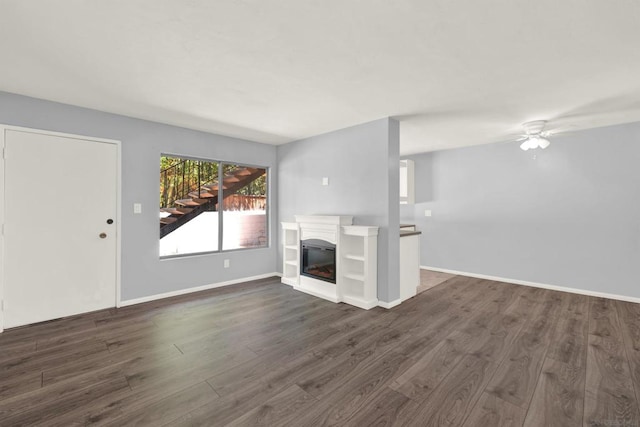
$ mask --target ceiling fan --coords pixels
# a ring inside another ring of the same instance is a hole
[[[542,120],[528,122],[523,124],[523,128],[525,132],[517,141],[523,141],[519,148],[525,151],[538,148],[545,149],[550,145],[550,141],[546,138],[551,135],[551,132],[545,131],[543,130],[547,122]]]

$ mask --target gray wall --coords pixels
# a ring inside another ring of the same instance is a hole
[[[203,285],[274,272],[276,267],[277,213],[275,209],[270,210],[270,248],[256,249],[175,259],[159,260],[158,222],[159,158],[161,153],[170,153],[272,167],[276,167],[276,147],[147,121],[0,92],[0,123],[117,140],[122,141],[122,299],[126,300]],[[277,200],[277,175],[273,172],[270,177],[271,200]],[[132,207],[134,202],[143,203],[143,214],[134,216]],[[231,268],[223,269],[223,259],[230,259]]]
[[[294,221],[294,215],[300,214],[353,215],[355,224],[380,226],[378,241],[378,298],[383,301],[393,301],[399,297],[399,261],[398,254],[399,242],[398,207],[399,165],[398,161],[399,145],[399,129],[397,121],[390,119],[383,119],[278,146],[278,199],[279,221]],[[322,177],[329,177],[329,186],[322,186]],[[279,270],[282,255],[279,250]]]
[[[387,167],[388,169],[388,184],[386,189],[388,196],[388,229],[389,237],[387,240],[386,247],[388,263],[387,284],[388,289],[387,294],[388,299],[380,298],[384,301],[391,302],[400,298],[400,248],[399,233],[400,215],[399,202],[400,198],[399,191],[399,159],[400,133],[399,122],[396,120],[389,120],[388,133]],[[367,189],[367,184],[363,183],[362,189]]]
[[[640,123],[583,131],[551,138],[552,144],[547,150],[521,151],[516,143],[493,144],[410,156],[416,163],[416,206],[402,208],[402,221],[414,220],[422,231],[422,265],[627,296],[640,297],[638,270],[640,260]],[[424,209],[432,209],[432,218],[424,217]]]

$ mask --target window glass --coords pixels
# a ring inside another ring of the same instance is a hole
[[[263,168],[229,164],[223,164],[224,179],[223,221],[223,246],[223,250],[232,250],[244,248],[266,247],[268,240],[267,231],[267,169]]]
[[[193,159],[162,155],[160,162],[160,256],[165,257],[219,251],[222,243],[222,250],[263,247],[268,245],[267,198],[267,169],[263,167],[253,167],[208,160]],[[222,186],[217,182],[222,174]],[[219,210],[224,205],[224,211]]]

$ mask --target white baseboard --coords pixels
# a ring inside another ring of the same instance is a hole
[[[433,267],[420,265],[420,268],[423,269],[446,273],[471,277],[508,283],[545,289],[565,292],[583,295],[610,299],[636,303],[640,303],[640,298],[594,291],[585,290],[576,288],[553,285],[508,278],[487,275]]]
[[[380,301],[378,302],[378,306],[379,306],[386,309],[390,309],[400,304],[403,301],[400,299],[396,299],[396,300],[389,302]]]
[[[342,302],[352,305],[365,310],[369,310],[374,307],[378,306],[378,300],[365,301],[360,299],[347,296],[342,296]]]
[[[247,277],[221,282],[195,287],[168,292],[124,301],[120,301],[117,307],[123,307],[148,302],[161,299],[173,297],[196,292],[232,285],[245,282],[267,278],[282,275],[279,273],[276,272]]]

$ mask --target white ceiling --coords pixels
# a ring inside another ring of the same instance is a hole
[[[277,144],[385,117],[397,117],[401,122],[401,150],[403,154],[506,140],[519,131],[522,122],[537,119],[551,120],[551,128],[578,129],[640,120],[640,2],[633,0],[464,0],[120,0],[98,1],[74,0],[0,0],[0,90],[264,142]]]

